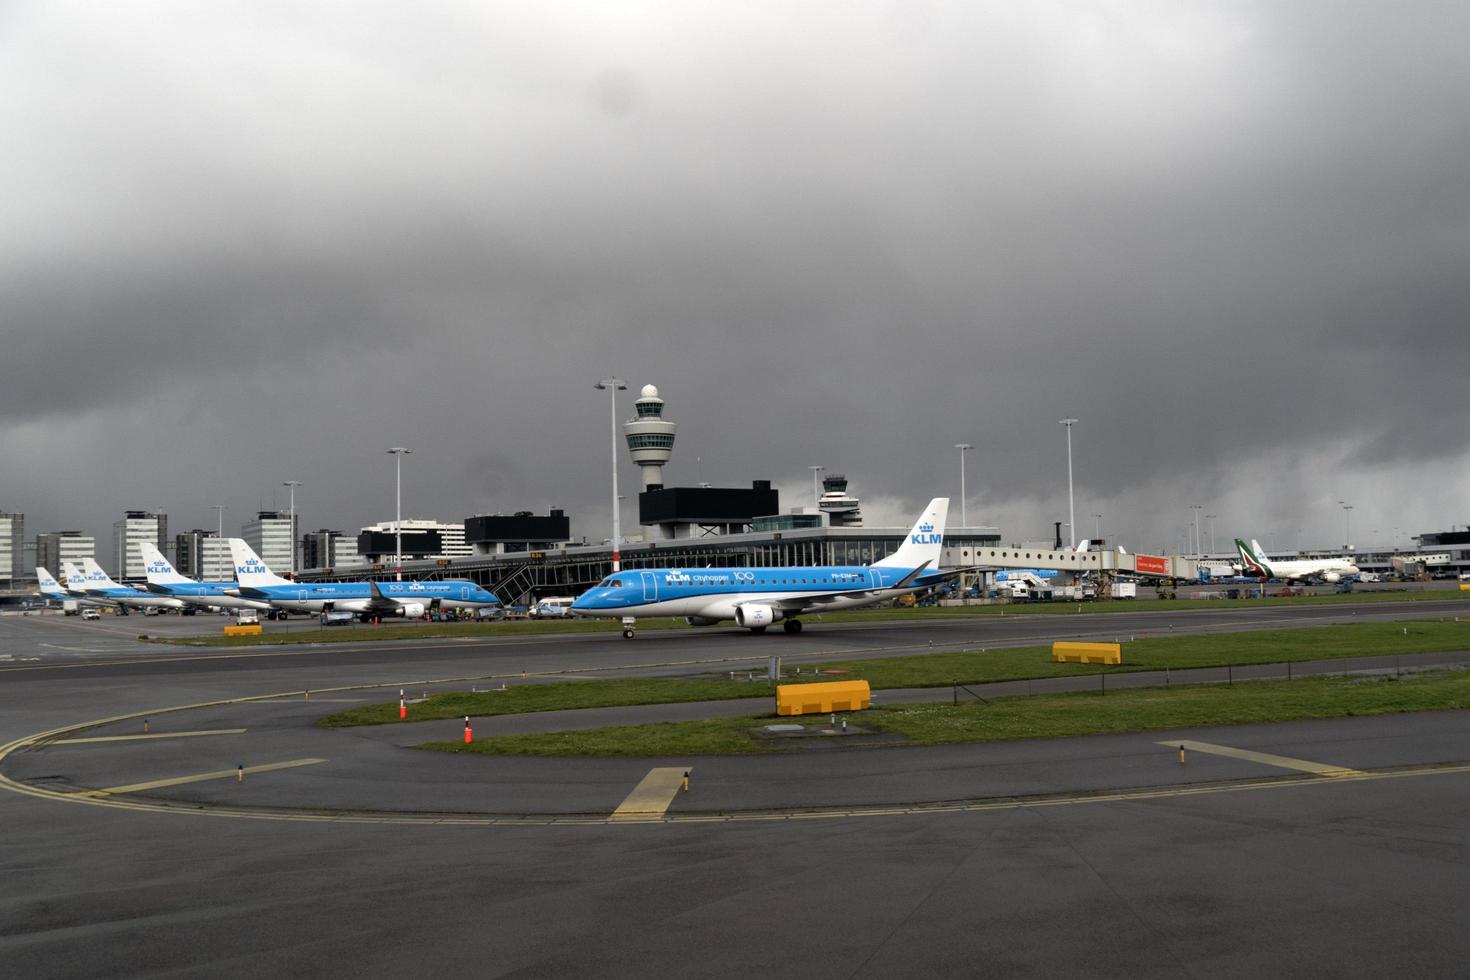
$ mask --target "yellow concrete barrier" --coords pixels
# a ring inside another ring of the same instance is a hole
[[[242,636],[261,635],[263,631],[259,624],[252,625],[232,625],[223,627],[223,632],[225,636]]]
[[[1459,585],[1459,591],[1470,591],[1470,582],[1461,582]]]
[[[1059,642],[1053,643],[1052,654],[1054,662],[1066,662],[1121,665],[1121,645],[1117,643]]]
[[[871,702],[870,686],[866,680],[780,685],[776,687],[776,714],[784,716],[861,710],[868,708]]]

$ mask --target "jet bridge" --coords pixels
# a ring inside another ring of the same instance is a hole
[[[1043,568],[1076,574],[1090,573],[1111,575],[1122,573],[1156,578],[1197,579],[1199,575],[1199,561],[1181,556],[1161,556],[1121,553],[1115,550],[1079,552],[996,545],[988,547],[946,547],[942,553],[941,568],[968,567],[1002,569],[1020,569]]]

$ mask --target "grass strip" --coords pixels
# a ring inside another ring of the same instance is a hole
[[[1146,638],[1124,643],[1125,666],[1112,668],[1052,662],[1048,646],[948,652],[866,660],[838,661],[821,665],[822,674],[786,678],[785,683],[865,678],[874,690],[972,684],[1110,672],[1271,663],[1445,651],[1470,647],[1470,623],[1412,621],[1395,623],[1368,623],[1255,632]],[[705,679],[630,678],[521,685],[503,691],[439,693],[412,707],[409,717],[416,721],[543,711],[775,696],[770,682],[731,681],[724,676]],[[398,722],[398,704],[394,701],[356,707],[323,717],[317,724],[330,728]]]
[[[1293,605],[1329,605],[1349,603],[1410,603],[1464,599],[1458,591],[1437,591],[1373,592],[1239,600],[1164,600],[1148,599],[1076,603],[1070,602],[951,607],[876,608],[803,616],[807,623],[917,622],[929,619],[958,619],[1040,615],[1110,614]],[[150,637],[150,642],[199,647],[241,647],[381,641],[620,632],[621,624],[614,620],[590,620],[574,618],[543,621],[524,620],[480,623],[425,623],[370,626],[359,624],[307,631],[273,632],[269,623],[261,636]],[[638,619],[638,630],[694,629],[681,618],[661,617]]]
[[[853,725],[905,737],[911,745],[928,745],[1047,738],[1470,708],[1470,674],[1459,672],[1395,678],[1350,676],[1128,690],[1101,695],[1092,692],[1007,698],[955,707],[942,704],[888,706],[847,715]],[[613,727],[598,730],[492,737],[474,743],[428,742],[419,749],[494,755],[648,757],[757,753],[789,750],[791,743],[758,735],[759,728],[774,721],[771,715]]]

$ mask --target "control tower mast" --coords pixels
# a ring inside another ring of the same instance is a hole
[[[662,466],[671,459],[677,424],[663,418],[664,401],[658,396],[658,389],[650,384],[642,388],[640,397],[635,403],[636,417],[624,423],[623,428],[633,461],[640,466],[643,488],[646,492],[650,486],[663,486]]]

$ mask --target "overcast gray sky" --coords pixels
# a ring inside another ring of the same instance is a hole
[[[579,538],[608,535],[608,417],[599,377],[658,384],[681,428],[667,483],[776,481],[785,508],[810,502],[810,463],[847,472],[873,523],[905,523],[931,495],[959,495],[958,442],[971,442],[968,517],[1034,541],[1067,513],[1063,415],[1074,415],[1078,527],[1141,550],[1182,547],[1191,502],[1214,514],[1220,543],[1239,533],[1284,547],[1341,544],[1346,499],[1359,545],[1470,521],[1470,335],[1470,8],[1461,3],[722,3],[10,2],[0,17],[0,508],[26,512],[29,532],[79,528],[104,537],[125,508],[164,508],[173,530],[214,525],[211,503],[227,504],[227,531],[296,478],[303,525],[349,529],[393,516],[392,445],[406,445],[405,514],[439,518],[564,506]]]

